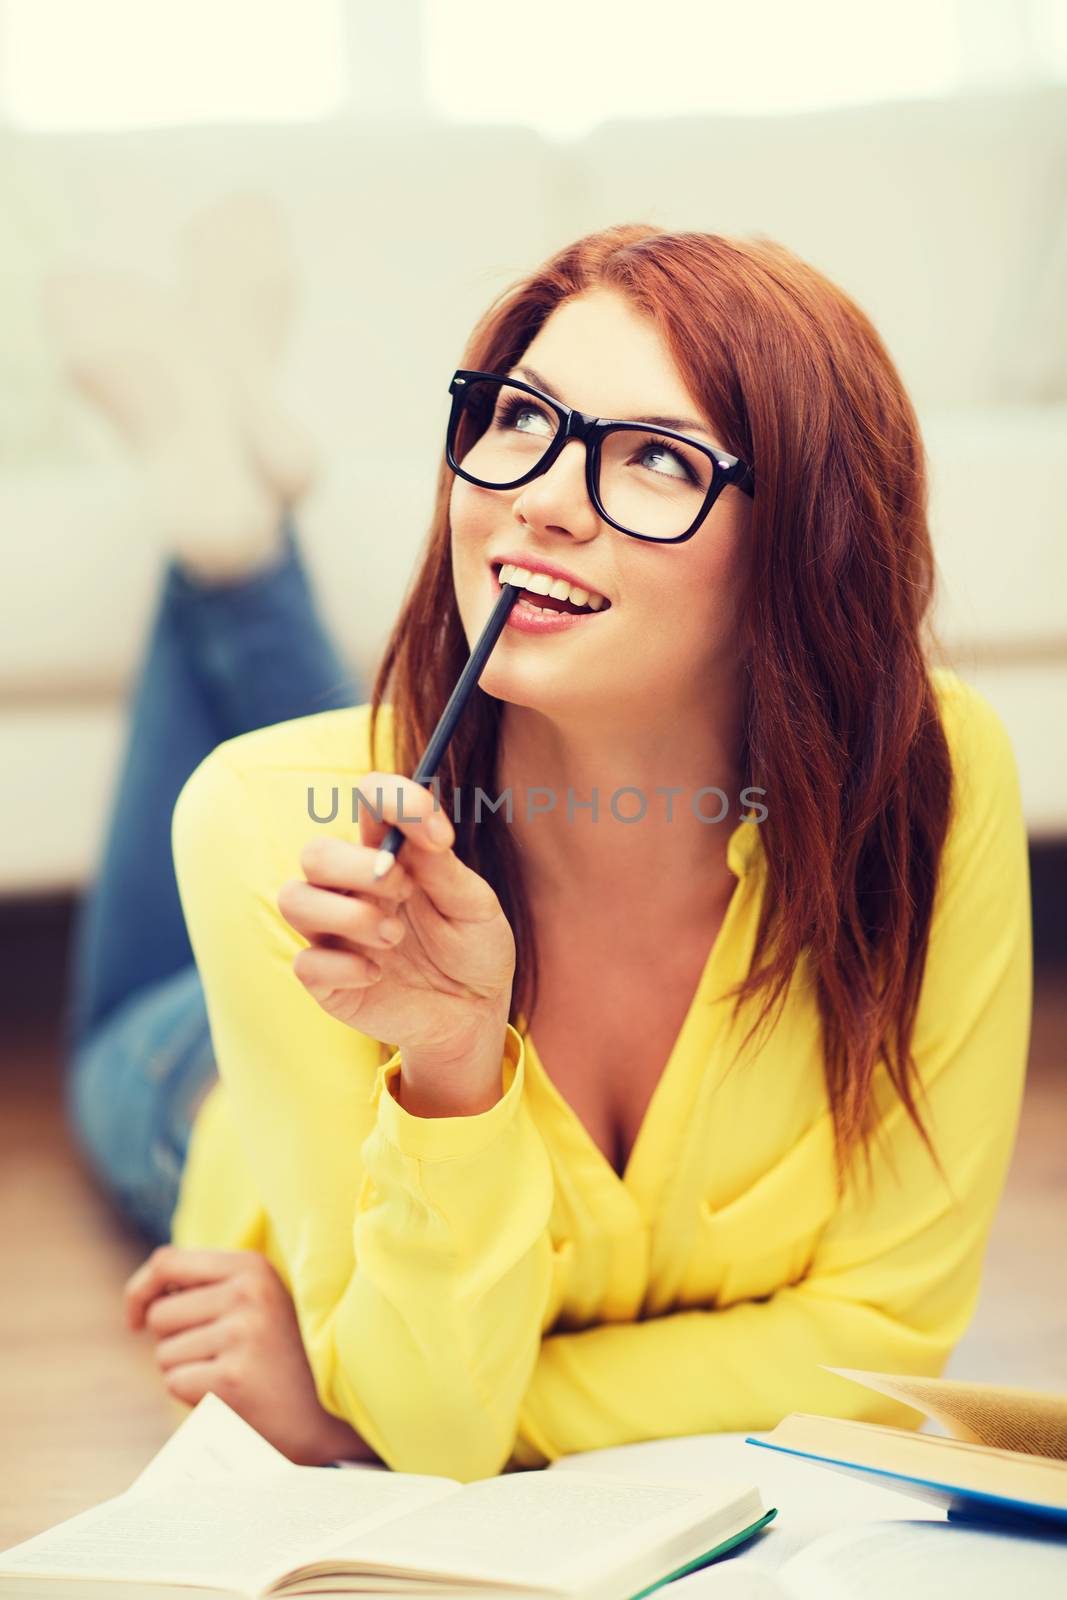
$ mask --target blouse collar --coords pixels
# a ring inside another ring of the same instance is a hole
[[[763,846],[760,834],[762,824],[754,819],[751,812],[736,825],[730,836],[727,847],[727,867],[739,880],[751,869],[756,866],[763,853]]]

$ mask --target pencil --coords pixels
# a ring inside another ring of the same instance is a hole
[[[493,647],[505,625],[510,612],[522,593],[521,585],[504,584],[500,596],[480,636],[476,642],[413,775],[415,783],[426,786],[434,777],[461,715],[479,679]],[[379,847],[371,879],[376,882],[389,871],[405,837],[401,829],[393,825]]]

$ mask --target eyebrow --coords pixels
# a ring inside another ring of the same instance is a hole
[[[679,432],[701,432],[719,448],[712,434],[705,424],[697,419],[662,415],[647,415],[638,417],[618,418],[612,420],[635,422],[673,430]],[[535,370],[524,365],[520,365],[513,369],[515,373],[523,375],[528,381],[561,404],[567,404],[542,375]]]

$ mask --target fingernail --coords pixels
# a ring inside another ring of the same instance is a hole
[[[379,926],[379,933],[382,939],[392,944],[397,942],[403,935],[403,926],[397,919],[383,919]]]

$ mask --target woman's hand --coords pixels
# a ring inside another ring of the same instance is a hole
[[[412,1095],[432,1114],[475,1109],[476,1103],[499,1098],[501,1061],[515,966],[515,938],[494,891],[481,876],[461,862],[452,849],[454,830],[430,791],[401,775],[373,772],[360,779],[360,844],[323,835],[309,841],[299,859],[305,878],[287,881],[276,900],[283,917],[311,944],[293,959],[294,973],[329,1015],[378,1039],[395,1042],[403,1051],[404,1106]],[[377,884],[371,879],[377,848],[394,822],[406,835],[402,856]],[[395,943],[384,937],[392,920],[400,931]]]
[[[321,1406],[305,1352],[292,1299],[276,1271],[263,1255],[253,1251],[193,1250],[164,1245],[157,1248],[127,1282],[124,1295],[127,1325],[134,1331],[147,1327],[157,1340],[156,1357],[169,1392],[192,1407],[208,1392],[215,1393],[269,1442],[298,1465],[319,1465],[336,1458],[380,1460],[356,1431]]]

